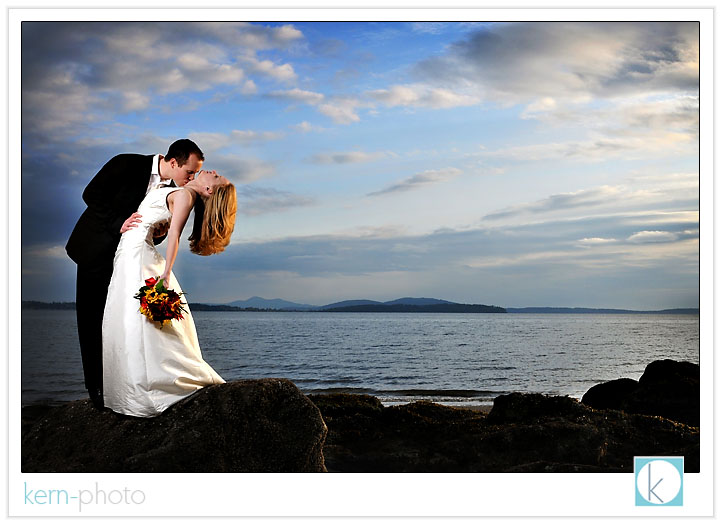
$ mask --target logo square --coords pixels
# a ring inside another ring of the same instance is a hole
[[[634,457],[635,486],[635,506],[683,506],[683,491],[684,457]]]

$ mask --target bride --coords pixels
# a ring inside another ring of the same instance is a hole
[[[139,206],[140,220],[136,226],[123,234],[115,255],[112,278],[108,290],[103,321],[103,394],[105,406],[119,413],[133,416],[148,417],[158,415],[171,405],[205,386],[225,382],[202,357],[191,312],[184,313],[184,319],[167,322],[162,327],[141,314],[135,294],[148,278],[160,276],[166,287],[180,293],[181,288],[172,271],[178,250],[180,236],[193,208],[195,217],[190,242],[191,251],[202,256],[222,252],[229,243],[234,227],[237,206],[235,187],[225,178],[212,171],[202,171],[183,187],[164,187],[151,190]],[[169,223],[165,260],[153,245],[153,231]]]

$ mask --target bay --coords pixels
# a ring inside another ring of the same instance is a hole
[[[647,364],[658,359],[684,360],[699,364],[699,315],[531,314],[339,313],[301,312],[200,312],[193,313],[204,357],[226,380],[280,377],[291,379],[304,393],[343,392],[372,394],[388,405],[424,399],[450,405],[489,405],[497,395],[512,392],[534,392],[580,398],[594,384],[622,377],[639,379]],[[52,310],[23,310],[21,332],[22,404],[53,403],[85,398],[74,311]]]

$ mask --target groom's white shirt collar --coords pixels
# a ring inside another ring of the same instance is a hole
[[[170,180],[166,181],[162,181],[160,177],[159,166],[160,158],[161,154],[155,154],[153,159],[150,178],[148,186],[146,191],[146,195],[152,189],[161,184],[165,185],[171,182]]]

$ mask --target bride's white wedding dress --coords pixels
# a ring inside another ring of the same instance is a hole
[[[116,412],[133,416],[148,417],[157,415],[174,403],[208,385],[225,382],[202,357],[192,316],[188,306],[183,320],[174,320],[164,323],[162,330],[159,323],[151,321],[139,311],[139,301],[133,297],[148,278],[160,276],[165,268],[165,260],[154,247],[152,234],[155,227],[170,220],[171,214],[167,206],[167,195],[181,188],[166,187],[151,190],[139,206],[142,222],[122,235],[115,255],[113,275],[108,290],[103,322],[103,393],[105,406]],[[172,272],[167,286],[178,292],[182,290]]]

